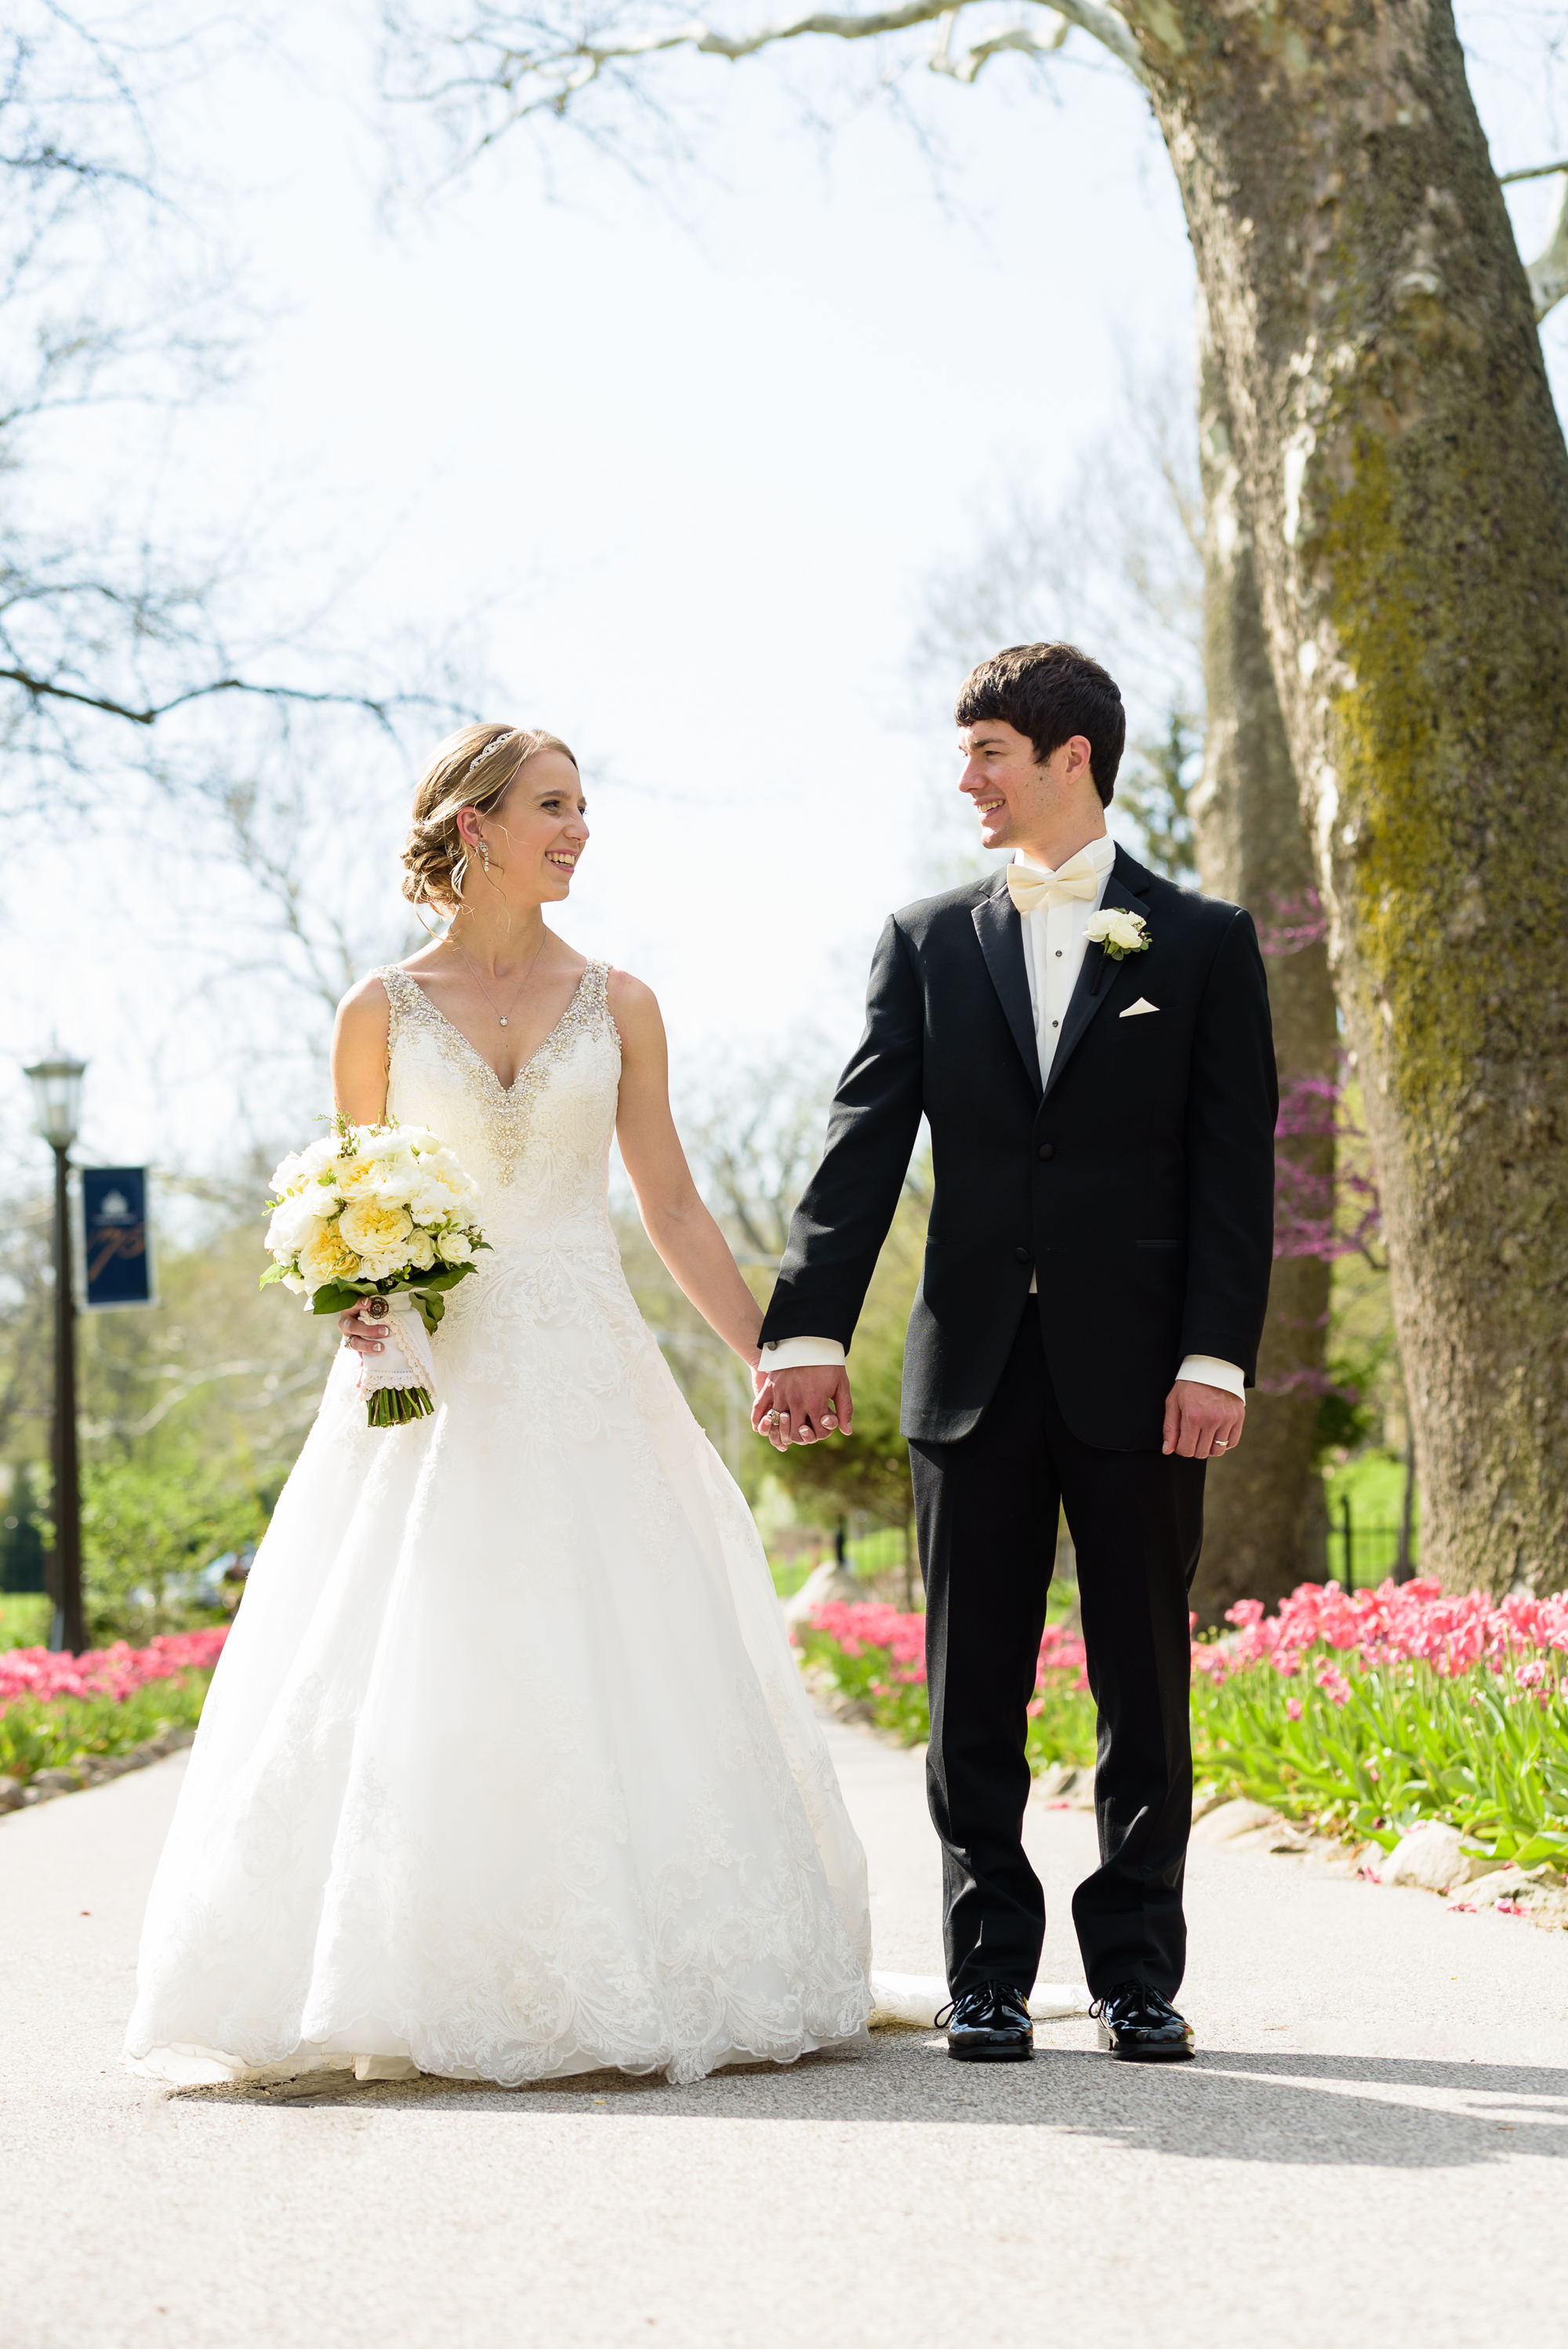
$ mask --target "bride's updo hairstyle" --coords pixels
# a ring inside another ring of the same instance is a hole
[[[495,812],[527,759],[542,750],[559,750],[577,767],[576,758],[565,742],[549,731],[480,723],[458,730],[438,746],[416,792],[410,833],[402,855],[406,870],[402,892],[415,905],[430,905],[444,913],[455,914],[463,899],[467,852],[456,819],[465,806],[487,815]]]

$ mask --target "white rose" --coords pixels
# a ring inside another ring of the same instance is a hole
[[[437,1235],[436,1246],[442,1261],[448,1265],[464,1264],[471,1260],[473,1253],[472,1244],[465,1234],[457,1229]]]
[[[370,1188],[381,1202],[405,1205],[422,1185],[424,1181],[423,1167],[411,1153],[401,1152],[377,1163]]]
[[[435,1265],[437,1258],[435,1242],[429,1233],[416,1228],[407,1246],[407,1261],[418,1270],[428,1270]]]
[[[284,1198],[274,1210],[268,1225],[264,1245],[274,1256],[294,1257],[320,1233],[325,1221],[317,1212],[320,1195],[313,1186]]]
[[[1146,943],[1144,917],[1119,908],[1102,910],[1091,916],[1086,927],[1086,938],[1123,953],[1140,950]]]
[[[421,1179],[407,1201],[407,1210],[418,1223],[425,1225],[439,1224],[454,1217],[462,1201],[446,1183],[427,1180],[421,1169]]]
[[[284,1275],[282,1285],[286,1288],[295,1293],[308,1296],[310,1293],[309,1285],[299,1274],[291,1272]]]

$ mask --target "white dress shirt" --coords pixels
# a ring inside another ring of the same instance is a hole
[[[1082,965],[1088,919],[1100,906],[1115,855],[1115,842],[1102,833],[1055,870],[1064,877],[1092,872],[1099,884],[1093,900],[1077,898],[1040,906],[1023,919],[1026,965],[1042,1083],[1047,1082],[1061,1030]],[[841,1366],[847,1358],[840,1341],[803,1336],[774,1342],[763,1348],[763,1369],[771,1371],[789,1368]],[[1244,1395],[1244,1375],[1240,1367],[1217,1358],[1189,1354],[1179,1367],[1177,1378],[1204,1383],[1240,1396]],[[1019,855],[1014,860],[1034,875],[1052,878],[1050,870]],[[1031,1276],[1030,1293],[1037,1292],[1037,1276]]]

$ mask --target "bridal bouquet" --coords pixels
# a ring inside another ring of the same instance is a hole
[[[308,1299],[307,1310],[337,1315],[366,1299],[386,1299],[385,1354],[361,1357],[360,1382],[371,1426],[403,1424],[434,1411],[435,1364],[429,1340],[444,1312],[444,1294],[474,1270],[474,1253],[488,1247],[477,1220],[478,1191],[453,1153],[427,1130],[413,1127],[354,1126],[339,1116],[331,1133],[283,1161],[272,1177],[273,1200],[265,1245],[274,1260],[261,1286],[278,1281]]]

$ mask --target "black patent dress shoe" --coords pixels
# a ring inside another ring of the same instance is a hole
[[[1141,1984],[1129,1982],[1093,2004],[1091,2011],[1097,2019],[1099,2049],[1125,2061],[1162,2062],[1188,2060],[1194,2054],[1194,2035],[1190,2025],[1162,1995]]]
[[[956,2061],[989,2063],[1030,2061],[1034,2051],[1033,2033],[1026,1993],[1003,1983],[986,1983],[960,1996],[952,2005],[946,2024],[948,2054]]]

